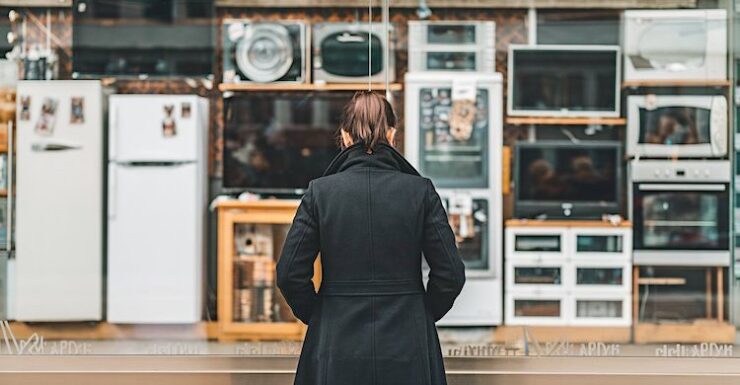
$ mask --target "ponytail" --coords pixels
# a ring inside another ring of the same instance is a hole
[[[374,151],[376,147],[379,143],[390,144],[387,140],[387,132],[396,127],[397,118],[391,105],[386,98],[374,92],[368,91],[357,91],[344,109],[343,118],[340,129],[348,133],[351,137],[354,143],[361,143],[366,150],[370,152]],[[341,146],[344,147],[340,134],[339,141]]]

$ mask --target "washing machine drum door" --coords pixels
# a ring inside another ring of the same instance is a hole
[[[238,68],[249,80],[257,82],[270,82],[278,80],[284,76],[292,66],[294,50],[289,31],[285,26],[277,24],[258,24],[247,26],[243,37],[236,46],[236,60]]]

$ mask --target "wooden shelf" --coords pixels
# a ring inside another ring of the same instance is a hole
[[[625,88],[654,87],[725,87],[731,85],[731,81],[726,79],[716,80],[683,80],[679,79],[673,80],[667,80],[637,81],[627,81],[623,82],[622,87]]]
[[[220,83],[219,90],[223,92],[227,91],[240,92],[252,92],[256,91],[267,92],[301,91],[305,92],[324,91],[354,91],[367,90],[369,84],[365,83],[329,83],[325,84],[309,83],[298,84],[286,83],[269,83],[265,84],[259,83]],[[401,91],[404,86],[400,83],[391,83],[388,88],[392,91]],[[372,90],[385,90],[385,83],[372,83]]]
[[[618,227],[631,228],[632,226],[631,222],[627,221],[622,221],[616,225],[611,223],[611,222],[599,220],[549,220],[527,219],[509,219],[505,221],[505,227],[587,227],[591,228],[595,227],[602,228],[611,228]]]
[[[600,125],[615,126],[626,125],[626,119],[617,117],[617,118],[582,117],[520,117],[510,116],[506,118],[506,124],[521,125]]]

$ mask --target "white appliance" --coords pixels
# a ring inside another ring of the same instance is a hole
[[[721,157],[727,155],[728,135],[728,109],[726,97],[718,95],[654,95],[633,95],[628,97],[628,126],[627,151],[629,155],[645,157]]]
[[[466,266],[467,281],[462,293],[451,310],[438,324],[445,326],[488,326],[501,324],[503,316],[502,245],[502,180],[502,75],[497,73],[456,73],[454,77],[446,71],[406,73],[405,82],[405,156],[425,176],[431,178],[437,188],[453,224],[453,230],[461,241],[459,247]]]
[[[408,67],[408,72],[443,70],[495,73],[495,23],[491,21],[408,21],[409,32]]]
[[[623,13],[623,44],[625,57],[624,64],[624,81],[684,80],[722,80],[727,78],[727,18],[726,11],[721,9],[698,9],[694,10],[628,10]]]
[[[188,95],[112,95],[109,102],[108,245],[107,320],[114,323],[193,323],[201,320],[205,221],[206,209],[206,149],[208,106],[206,99]]]
[[[12,269],[10,300],[15,319],[22,321],[73,321],[102,319],[103,233],[103,146],[104,138],[103,109],[103,89],[99,81],[18,81],[17,92],[17,145],[16,256]]]

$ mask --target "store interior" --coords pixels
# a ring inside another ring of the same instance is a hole
[[[0,6],[0,53],[0,204],[0,354],[59,352],[77,354],[297,354],[307,327],[294,317],[275,284],[275,265],[304,190],[339,151],[337,133],[343,107],[355,91],[371,89],[388,97],[400,118],[397,148],[439,191],[466,268],[467,282],[453,309],[437,324],[445,355],[472,354],[465,346],[500,346],[497,354],[530,355],[530,343],[620,344],[619,355],[653,354],[655,344],[735,344],[737,339],[736,194],[737,73],[734,2],[693,0],[581,2],[581,6],[534,0],[531,7],[494,0],[469,4],[440,0],[373,2],[304,2],[285,0],[279,6],[256,0],[61,0]],[[314,284],[321,286],[321,257],[316,260]]]

